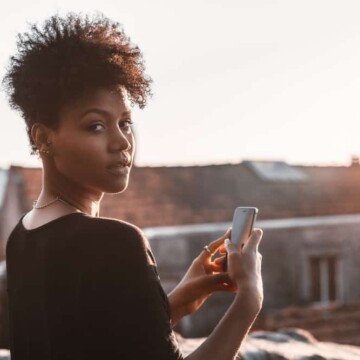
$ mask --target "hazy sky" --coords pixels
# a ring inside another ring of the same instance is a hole
[[[154,96],[145,110],[134,109],[135,131],[137,135],[137,165],[182,165],[239,162],[244,159],[263,160],[284,160],[294,164],[329,164],[348,165],[351,154],[360,155],[360,1],[300,0],[264,1],[220,0],[118,0],[114,1],[50,0],[28,1],[1,1],[0,8],[0,75],[2,79],[9,56],[15,51],[16,33],[27,29],[26,22],[40,21],[56,12],[78,11],[91,12],[98,10],[124,25],[125,31],[143,51],[148,73],[154,80]],[[5,94],[0,93],[0,166],[7,167],[10,163],[27,166],[39,166],[40,162],[31,155],[22,118],[8,106]]]

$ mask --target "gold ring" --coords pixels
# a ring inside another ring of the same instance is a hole
[[[209,245],[205,245],[204,247],[204,251],[205,250],[210,254],[212,255],[212,253],[209,247],[207,246]]]

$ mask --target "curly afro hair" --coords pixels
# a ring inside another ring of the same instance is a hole
[[[55,129],[59,125],[58,114],[61,107],[72,102],[89,91],[101,88],[119,91],[121,87],[125,88],[132,105],[136,104],[141,108],[145,107],[147,99],[151,94],[150,85],[152,81],[144,72],[145,68],[142,54],[138,47],[132,44],[129,39],[124,33],[121,25],[99,14],[92,17],[71,13],[63,17],[56,15],[51,17],[40,27],[35,24],[31,25],[29,32],[18,34],[17,49],[18,53],[10,58],[10,63],[3,81],[4,88],[9,97],[9,101],[12,108],[20,111],[27,125],[27,131],[33,155],[37,153],[37,148],[31,136],[31,127],[37,121]]]

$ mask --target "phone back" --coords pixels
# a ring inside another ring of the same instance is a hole
[[[242,243],[243,245],[248,239],[252,231],[256,216],[257,212],[258,212],[257,208],[251,207],[237,207],[235,210],[232,225],[231,238],[230,240],[240,248]]]

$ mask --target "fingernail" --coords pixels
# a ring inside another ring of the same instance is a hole
[[[230,240],[228,238],[227,239],[226,238],[224,242],[225,246],[226,246],[230,244]]]

